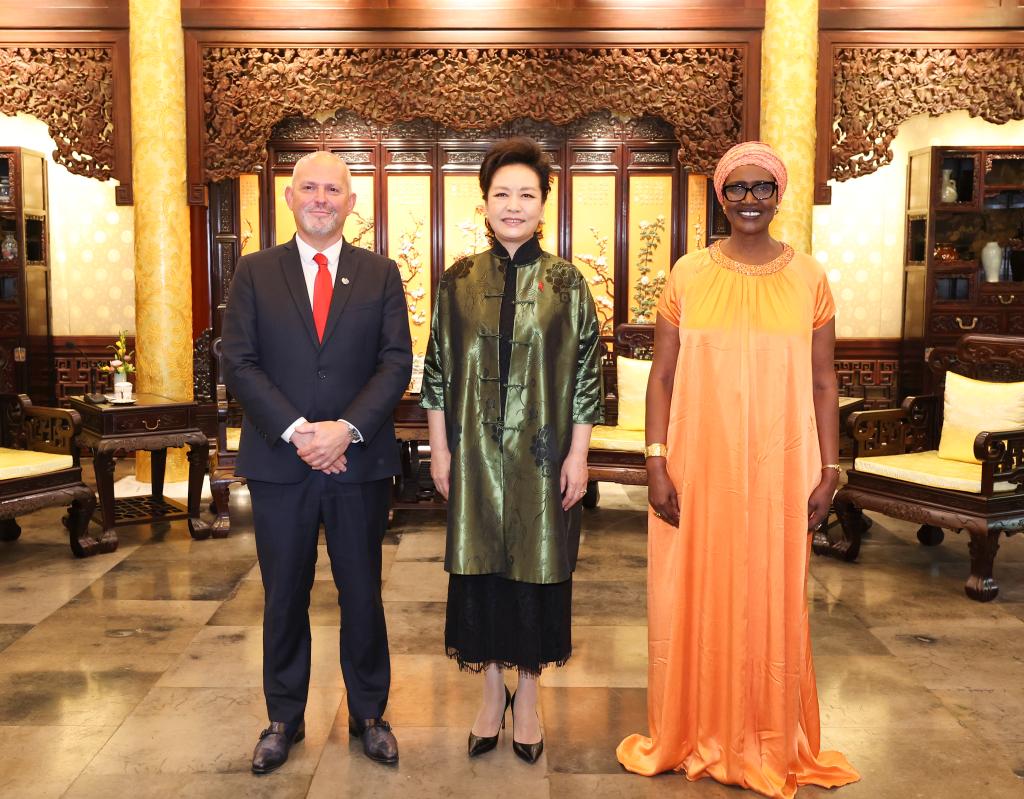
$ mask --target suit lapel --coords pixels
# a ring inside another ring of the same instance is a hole
[[[346,241],[341,249],[328,316],[324,332],[324,344],[328,340],[340,316],[352,293],[360,267],[356,249]],[[310,320],[312,316],[310,311]]]
[[[314,346],[319,348],[320,343],[316,334],[308,292],[303,274],[299,253],[294,238],[284,245],[285,251],[280,260],[280,265],[287,285],[300,316]]]

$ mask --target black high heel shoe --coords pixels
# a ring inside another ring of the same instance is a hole
[[[513,712],[513,750],[518,757],[530,764],[534,764],[543,752],[544,745],[543,736],[539,742],[528,744],[516,741],[514,737],[514,694],[511,701]]]
[[[496,748],[499,734],[492,736],[477,736],[470,731],[468,742],[468,755],[471,757],[479,756]],[[505,695],[506,699],[502,715],[500,729],[505,729],[505,715],[512,701],[512,699],[507,687],[505,687]]]

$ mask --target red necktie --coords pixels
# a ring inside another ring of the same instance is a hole
[[[312,306],[314,322],[318,338],[322,343],[333,291],[333,287],[329,271],[327,257],[322,253],[316,253],[313,259],[319,267],[315,278],[314,285]]]

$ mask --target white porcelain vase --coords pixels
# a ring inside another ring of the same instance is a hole
[[[997,241],[990,241],[981,249],[981,260],[984,277],[986,282],[999,282],[1000,274],[1000,268],[1003,254],[1002,249]]]
[[[941,192],[941,201],[944,203],[956,203],[959,199],[956,183],[952,176],[952,169],[942,169]]]

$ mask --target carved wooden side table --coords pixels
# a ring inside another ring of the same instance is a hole
[[[94,450],[93,462],[99,497],[99,513],[105,536],[115,536],[115,526],[187,518],[191,537],[198,540],[211,537],[211,525],[199,517],[203,480],[208,468],[209,440],[197,425],[197,405],[191,401],[179,402],[153,394],[136,394],[132,405],[93,405],[85,402],[82,397],[70,397],[71,406],[82,416],[82,430],[77,442]],[[114,498],[115,453],[119,450],[143,450],[152,452],[152,490],[149,496]],[[167,447],[189,446],[187,507],[163,496]]]

